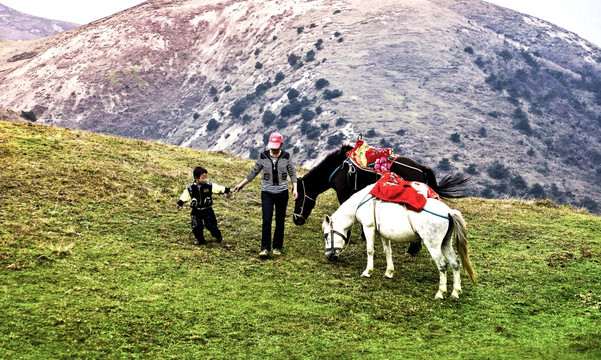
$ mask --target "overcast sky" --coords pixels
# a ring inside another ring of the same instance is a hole
[[[601,0],[485,0],[505,7],[546,20],[576,33],[601,47]],[[19,11],[33,15],[55,20],[69,21],[83,25],[126,9],[145,1],[142,0],[20,0],[0,0],[0,3]]]
[[[601,47],[601,0],[485,0],[492,3],[543,19],[571,31]]]
[[[0,0],[0,3],[13,9],[21,12],[36,16],[54,20],[61,20],[75,23],[83,25],[102,18],[106,17],[144,2],[144,0]]]

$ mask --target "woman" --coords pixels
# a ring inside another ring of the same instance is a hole
[[[292,192],[294,201],[298,198],[297,187],[297,179],[291,156],[289,153],[281,149],[283,138],[281,134],[275,132],[269,136],[268,150],[260,154],[260,157],[245,179],[236,186],[234,191],[240,191],[245,185],[251,181],[263,170],[263,180],[261,188],[262,214],[262,235],[261,250],[259,254],[260,258],[268,258],[270,251],[277,256],[281,254],[283,244],[286,209],[289,197],[288,194],[289,186],[287,178],[288,174],[293,187]],[[273,236],[273,244],[271,240],[271,230],[274,207],[276,212],[275,219],[275,230]]]

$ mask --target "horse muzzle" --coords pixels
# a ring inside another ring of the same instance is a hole
[[[305,218],[300,215],[296,214],[293,214],[293,223],[298,226],[301,226],[305,224],[306,222]]]
[[[333,261],[338,259],[340,254],[340,250],[339,249],[335,249],[333,250],[326,250],[325,255],[328,260]]]

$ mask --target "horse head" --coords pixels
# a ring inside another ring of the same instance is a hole
[[[328,260],[332,261],[337,259],[341,253],[344,245],[347,241],[347,237],[342,233],[334,229],[333,221],[331,217],[326,214],[324,221],[322,224],[322,228],[324,233],[325,247],[325,255]]]
[[[338,174],[342,163],[346,157],[346,153],[353,148],[348,145],[342,145],[340,148],[328,154],[320,163],[315,166],[304,176],[298,179],[297,185],[298,197],[295,203],[295,207],[293,215],[293,220],[296,225],[304,225],[306,221],[316,204],[316,200],[317,196],[332,187],[331,182],[334,174]]]
[[[293,221],[295,225],[299,226],[304,225],[311,212],[315,206],[316,202],[315,199],[317,195],[315,194],[308,194],[303,178],[302,177],[297,180],[297,188],[298,196],[295,202],[293,217]]]

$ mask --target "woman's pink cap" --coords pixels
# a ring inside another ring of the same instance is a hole
[[[277,132],[275,132],[270,135],[269,139],[268,148],[274,150],[279,149],[283,141],[283,138],[281,134]]]

